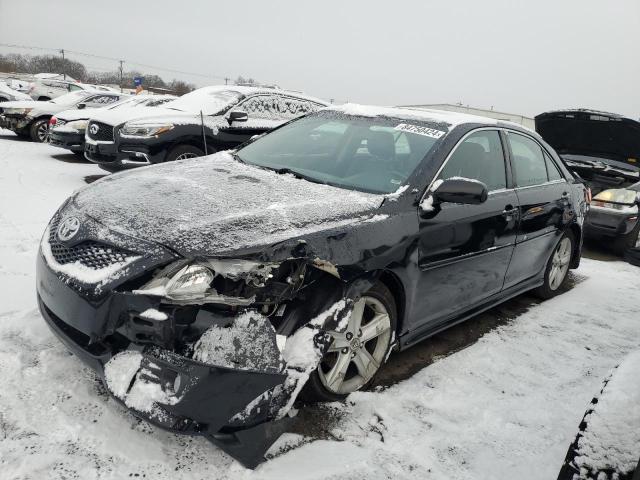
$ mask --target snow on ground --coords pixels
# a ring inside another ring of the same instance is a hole
[[[1,479],[119,479],[132,477],[161,479],[204,478],[227,479],[419,478],[424,479],[554,479],[591,398],[599,391],[603,377],[629,352],[640,347],[640,313],[637,301],[640,269],[621,262],[601,262],[585,259],[578,273],[585,279],[564,295],[541,304],[483,336],[477,343],[433,363],[407,380],[380,392],[365,392],[352,395],[346,404],[335,404],[323,410],[332,416],[330,440],[288,434],[271,450],[277,456],[254,471],[247,470],[204,440],[169,434],[136,419],[108,395],[93,373],[67,352],[46,327],[37,310],[35,300],[34,269],[36,249],[45,225],[60,203],[89,176],[102,174],[96,166],[80,162],[56,148],[17,140],[10,132],[0,131],[0,456]]]

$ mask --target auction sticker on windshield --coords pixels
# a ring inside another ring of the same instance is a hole
[[[396,126],[395,130],[403,131],[408,133],[412,133],[438,139],[447,133],[446,132],[435,129],[430,128],[417,125],[407,124],[403,123]]]

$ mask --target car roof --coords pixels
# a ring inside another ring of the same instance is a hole
[[[348,103],[342,105],[327,107],[325,111],[334,111],[348,115],[366,117],[389,117],[407,120],[414,120],[435,123],[442,123],[447,124],[453,127],[464,124],[479,124],[501,126],[499,125],[518,127],[516,129],[529,131],[518,124],[486,117],[464,113],[416,107],[389,107]]]
[[[303,93],[295,91],[277,88],[234,85],[215,85],[213,86],[203,87],[196,90],[216,92],[217,91],[234,91],[246,96],[258,94],[267,94],[288,95],[321,104],[328,107],[329,103],[321,99],[303,94]]]

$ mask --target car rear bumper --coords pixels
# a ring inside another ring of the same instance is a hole
[[[56,131],[56,129],[51,129],[49,139],[50,144],[58,147],[63,148],[77,152],[82,152],[84,149],[84,133],[60,132]]]
[[[86,298],[61,279],[49,267],[40,253],[37,262],[37,295],[39,309],[47,325],[66,347],[82,361],[96,371],[112,396],[139,417],[155,425],[174,432],[204,436],[248,467],[254,467],[264,459],[263,455],[275,440],[289,427],[292,420],[287,418],[275,421],[267,417],[266,408],[247,415],[240,421],[232,421],[233,417],[244,411],[253,400],[285,381],[287,375],[280,373],[234,369],[202,363],[157,346],[134,344],[116,331],[117,324],[112,320],[130,317],[131,313],[152,307],[156,300],[142,296],[113,293],[100,300],[93,301]],[[109,362],[123,355],[137,355],[140,360],[139,367],[132,371],[127,391],[119,391],[109,380]],[[142,391],[156,391],[151,403],[142,407],[130,395],[139,384]]]
[[[638,213],[623,212],[607,208],[594,207],[593,204],[585,220],[585,236],[596,237],[605,236],[612,237],[624,235],[632,231],[638,221]]]

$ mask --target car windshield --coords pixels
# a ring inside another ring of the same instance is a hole
[[[392,193],[405,183],[407,179],[445,133],[434,124],[411,120],[407,121],[385,117],[366,118],[349,116],[332,112],[323,112],[289,123],[237,151],[237,157],[243,162],[285,173],[291,173],[314,182],[323,183],[343,188],[375,193]]]
[[[79,102],[88,96],[90,92],[85,91],[81,90],[82,91],[77,91],[68,93],[60,96],[50,101],[59,105],[73,105]]]
[[[184,95],[168,103],[166,107],[182,111],[198,113],[201,111],[206,115],[214,115],[222,112],[232,105],[238,102],[242,97],[241,93],[231,90],[223,90],[207,88],[202,88]]]

